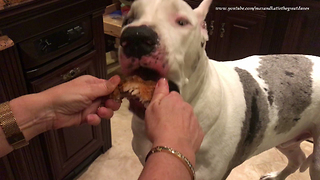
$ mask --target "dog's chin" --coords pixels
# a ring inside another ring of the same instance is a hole
[[[136,75],[140,77],[144,80],[151,80],[156,82],[161,78],[162,78],[159,73],[154,70],[147,68],[141,67],[131,73],[130,75]],[[145,117],[145,113],[146,109],[144,105],[138,100],[140,99],[131,99],[129,100],[130,104],[129,109],[137,116],[143,120]],[[175,91],[179,93],[179,89],[177,85],[173,82],[169,80],[168,81],[169,87],[169,91]]]

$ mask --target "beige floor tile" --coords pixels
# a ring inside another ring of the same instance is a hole
[[[279,151],[275,148],[271,149],[258,155],[248,160],[233,170],[227,179],[228,180],[259,180],[260,177],[265,174],[282,170],[286,165],[287,164],[287,160],[285,156]],[[309,173],[308,168],[303,174],[298,171],[288,177],[287,180],[310,180]],[[312,143],[307,142],[303,142],[301,145],[302,150],[304,151],[307,156],[311,154],[313,146]]]

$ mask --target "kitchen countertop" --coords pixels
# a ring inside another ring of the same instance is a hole
[[[115,37],[119,38],[121,34],[122,24],[123,20],[121,16],[117,16],[109,15],[113,12],[120,9],[120,5],[119,3],[115,3],[106,7],[105,14],[104,12],[103,19],[104,33]]]
[[[14,6],[19,5],[23,3],[32,1],[34,0],[0,0],[0,10]]]

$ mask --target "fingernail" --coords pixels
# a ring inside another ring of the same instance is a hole
[[[168,86],[168,82],[167,82],[166,78],[163,78],[159,79],[158,83],[157,81],[156,87],[163,86]]]

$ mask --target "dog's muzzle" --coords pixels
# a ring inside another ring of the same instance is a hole
[[[122,67],[122,70],[125,75],[136,75],[140,77],[145,80],[159,81],[158,80],[163,77],[166,77],[168,69],[168,63],[166,58],[166,54],[163,48],[161,48],[160,41],[158,35],[151,27],[144,25],[140,26],[130,27],[125,28],[121,34],[120,43],[122,50],[120,53],[120,63]],[[142,119],[144,119],[145,113],[146,108],[139,101],[135,99],[131,99],[129,109],[136,115]],[[169,80],[169,90],[179,92],[179,88],[176,84]]]
[[[141,57],[149,54],[155,49],[159,41],[157,33],[151,28],[145,25],[134,27],[129,27],[125,29],[122,33],[120,40],[120,45],[122,46],[124,54],[128,57],[132,57],[136,58],[141,59]]]

